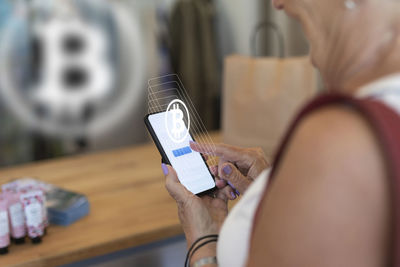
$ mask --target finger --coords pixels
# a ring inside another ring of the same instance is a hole
[[[195,151],[203,154],[208,155],[218,156],[219,155],[215,154],[216,150],[216,146],[215,144],[207,143],[202,143],[192,142],[191,140],[190,145],[191,149]]]
[[[218,176],[218,166],[210,166],[210,168],[209,168],[211,173],[215,176]]]
[[[236,195],[232,188],[229,186],[225,186],[225,187],[219,190],[219,193],[223,194],[227,199],[231,200],[235,200],[237,196]]]
[[[189,198],[193,196],[193,194],[184,187],[180,182],[175,171],[171,166],[164,164],[162,164],[162,169],[164,174],[166,178],[166,183],[165,185],[167,190],[172,197],[178,202],[184,202]]]
[[[235,188],[236,187],[232,185],[232,182],[231,184],[228,180],[227,183],[233,190],[234,192],[237,196],[240,196],[240,192]]]
[[[235,152],[235,147],[224,144],[203,143],[191,142],[190,142],[190,146],[193,150],[201,153],[204,154],[216,156],[222,156],[227,153],[231,154]]]
[[[229,200],[234,200],[236,199],[236,195],[235,194],[229,186],[224,187],[226,188],[220,189],[216,192],[216,197],[223,200],[223,201],[227,202]]]
[[[229,185],[237,195],[238,196],[240,196],[240,193],[231,182],[227,181],[226,180],[227,185]]]
[[[254,160],[251,153],[246,149],[229,145],[223,144],[216,144],[202,143],[190,142],[190,145],[193,150],[207,155],[217,156],[221,159],[235,163],[239,167],[246,170],[251,166]]]
[[[270,165],[267,160],[264,151],[260,148],[252,148],[248,151],[253,155],[254,161],[250,168],[249,168],[246,176],[250,178],[255,179],[263,170],[267,169]]]
[[[226,163],[222,165],[222,167],[221,178],[227,180],[227,182],[233,185],[239,192],[239,193],[243,194],[251,183],[250,179],[242,175],[241,173],[233,164],[229,163]]]
[[[230,163],[224,159],[225,158],[220,157],[218,163],[218,167],[217,165],[218,169],[217,171],[218,177],[220,177],[221,178],[223,174],[222,172],[224,171],[222,170],[223,166],[227,163]]]
[[[219,170],[218,168],[218,173],[219,177],[223,177],[224,176],[223,169],[226,163],[230,163],[229,162],[221,158],[220,159],[218,164]],[[223,187],[227,184],[232,188],[235,193],[239,196],[240,194],[234,185],[228,181],[225,180],[220,178],[223,182],[221,183],[221,187]],[[239,169],[237,170],[243,175],[242,171]],[[223,186],[222,185],[223,183],[226,184]],[[236,169],[236,166],[235,167]]]
[[[220,189],[226,187],[224,186],[228,186],[227,185],[226,181],[218,178],[217,177],[215,181],[217,188],[218,188]]]

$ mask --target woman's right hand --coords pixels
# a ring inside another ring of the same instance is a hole
[[[190,145],[193,150],[208,156],[215,156],[219,157],[219,161],[218,166],[211,167],[211,172],[217,177],[216,184],[218,188],[222,188],[226,186],[227,182],[238,190],[242,194],[246,191],[248,187],[261,172],[270,166],[266,159],[265,155],[261,148],[244,148],[223,144],[203,144],[192,142]]]

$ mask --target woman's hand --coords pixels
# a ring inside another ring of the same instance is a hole
[[[163,164],[162,169],[166,178],[166,187],[170,195],[176,200],[178,207],[178,215],[186,237],[188,248],[197,239],[203,236],[213,234],[218,234],[223,223],[228,213],[227,202],[228,198],[227,197],[229,188],[219,189],[215,192],[215,197],[207,196],[198,197],[186,189],[179,181],[175,171],[171,166]]]
[[[202,144],[191,142],[190,146],[193,150],[206,155],[219,157],[219,161],[218,166],[211,167],[211,171],[215,176],[221,178],[216,181],[217,188],[225,188],[228,181],[228,183],[241,193],[244,193],[248,187],[261,172],[270,166],[266,159],[265,155],[261,148],[243,148],[222,144]]]

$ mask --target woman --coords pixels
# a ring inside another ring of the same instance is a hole
[[[400,185],[400,81],[400,0],[273,0],[273,5],[300,21],[310,43],[312,63],[319,69],[330,94],[318,98],[308,105],[297,117],[280,147],[271,171],[260,150],[238,148],[219,144],[214,152],[207,150],[207,145],[191,144],[193,150],[206,154],[214,154],[220,157],[220,163],[212,170],[218,178],[217,185],[219,189],[215,198],[194,196],[180,184],[174,171],[170,166],[163,166],[168,191],[178,204],[180,218],[189,246],[201,237],[213,234],[220,234],[218,242],[212,237],[202,239],[202,245],[192,255],[191,266],[217,266],[216,257],[220,266],[372,266],[400,266]],[[229,182],[244,196],[228,215],[226,203],[233,190],[224,181]]]

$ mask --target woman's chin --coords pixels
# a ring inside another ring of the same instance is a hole
[[[314,57],[311,56],[310,59],[312,65],[317,68],[317,65],[315,60]]]
[[[315,53],[312,53],[315,51],[312,49],[310,49],[310,59],[311,63],[315,68],[319,69],[319,66],[317,62],[318,62],[316,59]]]

